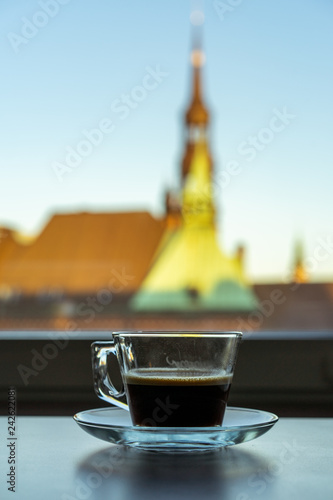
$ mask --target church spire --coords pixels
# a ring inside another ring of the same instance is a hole
[[[194,46],[191,56],[191,61],[193,70],[192,83],[192,101],[186,113],[186,124],[189,126],[207,126],[209,122],[209,113],[203,101],[202,94],[202,77],[201,73],[205,60],[205,55],[200,46]]]
[[[155,257],[147,275],[131,302],[132,309],[140,311],[211,311],[244,312],[253,311],[257,305],[257,300],[243,274],[243,250],[239,249],[237,256],[229,258],[218,245],[215,223],[215,212],[212,176],[213,163],[210,155],[208,131],[209,113],[204,103],[201,77],[204,60],[204,54],[199,43],[194,43],[191,60],[192,66],[192,86],[189,106],[185,113],[185,124],[186,140],[182,162],[181,179],[181,197],[177,199],[168,192],[166,196],[167,220],[167,229],[156,252]],[[199,30],[198,19],[204,19],[200,12],[196,12],[194,17]]]
[[[215,209],[213,201],[212,182],[212,171],[213,165],[209,149],[208,135],[209,113],[204,103],[202,85],[202,68],[204,64],[205,56],[201,44],[201,28],[193,39],[193,47],[191,55],[192,75],[192,95],[190,104],[185,114],[186,138],[186,143],[182,163],[182,170],[181,174],[182,182],[182,207],[183,221],[186,225],[190,224],[202,227],[214,226],[215,220]]]
[[[300,240],[299,240],[295,242],[294,259],[294,265],[292,281],[295,283],[307,283],[308,281],[308,275],[305,268],[304,263],[303,250],[303,246]]]

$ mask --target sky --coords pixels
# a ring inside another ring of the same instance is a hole
[[[218,215],[218,237],[225,253],[233,253],[240,242],[246,246],[246,275],[253,281],[286,281],[293,266],[295,241],[302,241],[306,268],[312,280],[333,280],[333,29],[333,2],[329,0],[239,0],[212,1],[144,0],[1,0],[0,5],[1,108],[0,137],[0,224],[27,234],[37,234],[53,214],[80,211],[147,210],[157,216],[162,215],[165,188],[178,188],[184,136],[183,115],[189,103],[191,76],[189,61],[191,42],[191,25],[203,19],[196,11],[204,12],[203,43],[206,55],[203,82],[207,105],[211,112],[211,147],[214,160],[214,182]]]

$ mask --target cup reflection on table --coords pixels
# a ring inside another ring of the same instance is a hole
[[[221,426],[229,394],[239,346],[242,336],[241,332],[114,332],[112,341],[92,343],[92,359],[95,391],[100,398],[130,411],[133,425],[152,427],[202,427]],[[116,355],[120,368],[123,386],[118,392],[113,384],[108,368],[108,357]],[[122,401],[125,395],[127,404]]]

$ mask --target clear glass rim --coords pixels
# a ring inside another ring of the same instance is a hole
[[[117,331],[111,332],[113,336],[129,338],[130,337],[148,337],[161,338],[176,337],[183,338],[185,337],[196,338],[200,337],[205,338],[242,338],[243,334],[239,331],[208,331],[210,330],[194,331],[190,330],[186,331],[178,330],[180,331],[151,331],[125,330],[123,331]]]

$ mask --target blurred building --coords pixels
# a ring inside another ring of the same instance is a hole
[[[129,305],[137,311],[205,311],[246,312],[254,310],[257,303],[254,293],[245,279],[240,254],[228,257],[218,245],[215,215],[215,208],[212,177],[213,173],[213,161],[210,153],[209,134],[209,113],[204,103],[202,93],[201,72],[204,60],[204,53],[198,48],[192,51],[192,69],[193,73],[192,96],[189,107],[185,115],[186,141],[181,167],[181,188],[179,193],[167,193],[166,202],[166,228],[145,279]]]
[[[250,285],[244,275],[244,248],[240,245],[234,256],[227,256],[218,244],[212,179],[213,167],[209,141],[209,112],[204,103],[201,76],[204,55],[199,47],[192,51],[192,86],[190,103],[185,115],[186,140],[181,167],[181,183],[179,191],[165,193],[165,213],[159,219],[146,212],[57,214],[53,216],[42,232],[32,241],[24,241],[21,236],[6,228],[0,229],[0,329],[110,329],[116,328],[169,329],[294,329],[331,328],[333,324],[333,284],[308,284],[300,243],[296,249],[294,276],[289,284]]]

